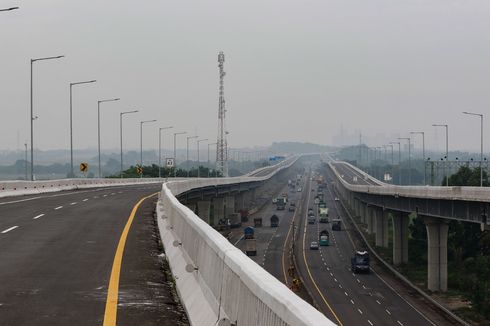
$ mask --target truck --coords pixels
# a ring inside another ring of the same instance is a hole
[[[262,218],[254,218],[254,226],[257,227],[262,227]]]
[[[369,253],[366,251],[356,251],[351,259],[351,269],[353,273],[361,273],[359,272],[369,273],[370,271],[370,262]]]
[[[242,223],[241,222],[241,217],[240,213],[234,213],[229,215],[230,225],[231,228],[237,228],[241,227]]]
[[[308,218],[308,224],[315,224],[316,219],[314,215],[309,215]]]
[[[253,239],[254,237],[254,228],[249,226],[244,229],[244,238],[247,239]]]
[[[256,239],[246,239],[245,242],[245,249],[247,256],[256,256],[257,252],[256,247]]]
[[[328,210],[329,212],[328,208],[320,208],[319,211],[319,222],[322,223],[328,223],[328,215],[329,217]]]
[[[322,230],[319,234],[319,242],[320,246],[328,246],[329,244],[329,232],[326,230]]]
[[[276,206],[277,210],[284,210],[286,205],[287,199],[287,197],[280,197],[276,198]]]
[[[336,231],[340,231],[341,229],[341,219],[333,219],[332,222],[332,230]]]
[[[273,227],[278,227],[279,221],[279,220],[278,216],[274,214],[274,215],[271,216],[270,221],[270,226]]]
[[[239,212],[241,217],[241,221],[243,222],[247,222],[248,220],[249,213],[248,209],[243,209],[239,210]]]

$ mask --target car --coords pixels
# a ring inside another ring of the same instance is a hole
[[[294,212],[295,211],[295,207],[291,205],[290,205],[288,209],[289,212]]]
[[[302,188],[300,186],[298,189],[297,187],[297,192],[301,192],[302,190]]]
[[[311,188],[311,191],[314,192],[316,190],[313,188]]]
[[[314,241],[312,242],[311,242],[310,246],[310,250],[317,250],[319,249],[319,245],[318,242]]]
[[[340,201],[341,200],[337,197],[336,196],[334,200],[336,201]]]
[[[290,203],[290,207],[291,206],[295,207],[295,202],[291,201]]]

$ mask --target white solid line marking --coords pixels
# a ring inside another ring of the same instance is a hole
[[[59,206],[53,209],[58,210],[62,208],[63,208],[63,206]]]
[[[385,309],[386,312],[390,315],[391,315],[391,312],[389,310]]]
[[[33,219],[37,219],[45,215],[46,214],[40,214],[34,217],[33,218]]]
[[[377,302],[380,306],[382,304],[377,300],[376,299],[376,304]]]
[[[1,232],[3,234],[4,234],[13,230],[17,228],[18,228],[18,226],[14,226],[12,227],[11,227]]]
[[[373,324],[369,319],[368,322],[371,326],[373,326]]]
[[[397,322],[399,325],[403,326],[403,325],[398,319]]]
[[[74,202],[70,203],[70,205],[76,205],[77,203],[78,202]]]
[[[88,201],[87,197],[86,199],[81,200],[84,202]]]
[[[363,314],[361,310],[359,309],[357,309],[360,314]]]

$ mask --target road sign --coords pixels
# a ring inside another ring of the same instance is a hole
[[[170,168],[173,167],[174,167],[174,158],[166,158],[166,167]]]
[[[143,173],[143,168],[139,166],[136,168],[138,174],[142,175]]]
[[[88,163],[81,163],[80,166],[80,171],[82,172],[86,172],[88,171],[88,167],[89,167]]]

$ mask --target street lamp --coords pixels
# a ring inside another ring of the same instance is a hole
[[[189,178],[189,168],[190,170],[189,163],[189,140],[192,139],[198,138],[198,136],[188,136],[187,138],[186,155],[187,174],[187,178]]]
[[[197,176],[199,179],[200,175],[200,143],[206,141],[208,141],[208,139],[201,139],[203,140],[198,140],[197,143],[197,157],[198,167]]]
[[[161,178],[161,165],[162,167],[161,160],[161,152],[163,140],[162,142],[162,136],[161,134],[162,130],[172,129],[174,127],[170,126],[168,127],[163,127],[159,128],[159,178]]]
[[[426,185],[426,172],[425,155],[425,132],[421,131],[417,132],[410,132],[410,134],[418,134],[422,135],[422,149],[423,153],[424,171],[424,185]]]
[[[406,137],[405,138],[401,137],[397,138],[400,140],[407,140],[408,142],[408,184],[411,185],[411,139]]]
[[[215,146],[218,144],[216,143],[208,143],[207,159],[208,163],[208,179],[210,176],[210,172],[211,168],[209,167],[211,167],[210,162],[210,146]]]
[[[399,170],[399,185],[401,185],[401,142],[390,142],[390,144],[397,144],[399,148],[399,153],[398,158],[399,158],[398,162]]]
[[[88,80],[90,81],[85,81],[70,83],[70,177],[74,177],[73,155],[73,120],[72,115],[73,117],[72,102],[72,90],[73,86],[78,85],[94,83],[97,81],[95,80]]]
[[[464,111],[466,112],[461,112],[464,114],[476,116],[479,116],[481,121],[481,145],[480,164],[480,187],[484,186],[483,185],[483,168],[482,164],[483,160],[483,114],[474,113]]]
[[[34,155],[33,151],[34,147],[33,122],[38,117],[34,117],[33,110],[33,63],[39,61],[58,59],[63,58],[64,54],[59,56],[46,57],[40,58],[30,59],[30,118],[31,148],[31,181],[34,181]],[[16,8],[14,7],[6,10],[13,10]]]
[[[445,127],[446,135],[446,159],[445,170],[446,186],[448,186],[448,177],[447,172],[448,166],[448,125],[446,124],[434,124],[431,126],[438,127]]]
[[[137,110],[132,110],[134,111],[129,111],[121,112],[120,115],[120,176],[122,179],[123,175],[123,127],[122,120],[124,115],[129,114],[140,112]]]
[[[186,132],[176,132],[178,133],[174,133],[174,177],[176,177],[177,166],[176,163],[176,136],[178,135],[182,135],[188,133]]]
[[[158,121],[155,119],[151,120],[140,121],[140,167],[143,167],[143,129],[143,125],[147,123],[150,123]],[[142,173],[141,176],[142,178]]]
[[[15,10],[20,8],[18,7],[9,7],[11,8],[0,9],[0,12],[9,11]]]
[[[111,99],[99,100],[98,103],[98,120],[97,118],[98,126],[98,177],[101,178],[101,158],[100,139],[100,104],[102,103],[115,101],[119,101],[121,99],[117,98],[113,98],[115,99]]]
[[[394,155],[393,155],[394,153],[393,144],[389,144],[384,146],[389,147],[387,146],[391,147],[391,163],[393,166],[394,162]]]

